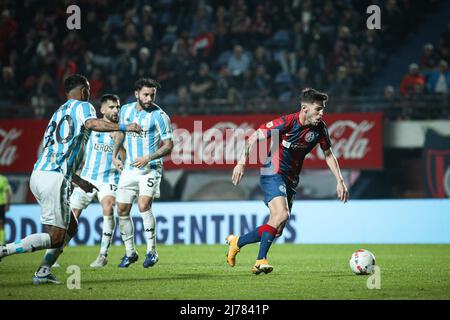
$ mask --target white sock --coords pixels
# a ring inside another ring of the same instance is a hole
[[[145,237],[147,242],[147,253],[156,249],[156,228],[155,230],[156,223],[155,218],[151,210],[151,209],[147,210],[149,211],[141,212],[141,216],[142,216],[145,233]]]
[[[126,251],[126,256],[130,256],[135,252],[136,252],[134,244],[134,227],[133,222],[130,216],[120,216],[119,219],[119,225],[122,239],[124,243]]]
[[[70,242],[71,238],[68,234],[67,232],[66,232],[63,245],[62,247],[51,249],[47,249],[44,256],[39,268],[38,269],[38,274],[41,267],[44,268],[44,267],[51,268],[51,267],[56,261],[63,251],[64,247]]]
[[[115,226],[115,220],[113,216],[103,216],[103,228],[101,244],[100,253],[101,254],[106,256],[108,254],[108,250],[111,244]]]
[[[50,248],[51,242],[50,235],[47,233],[35,233],[37,234],[32,234],[26,237],[21,240],[5,245],[6,249],[1,253],[1,256],[4,256],[16,254],[29,252],[33,252],[39,250]]]

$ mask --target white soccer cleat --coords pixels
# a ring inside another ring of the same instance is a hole
[[[38,276],[36,272],[32,278],[32,283],[35,285],[45,284],[49,283],[56,284],[62,284],[62,282],[59,282],[53,274],[51,274],[51,273],[45,276]]]
[[[90,264],[90,267],[95,268],[100,268],[106,266],[108,262],[107,256],[105,255],[99,254],[95,261]]]

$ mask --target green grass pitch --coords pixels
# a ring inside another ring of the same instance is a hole
[[[142,263],[145,257],[145,246],[138,247],[139,261],[126,269],[118,269],[117,265],[124,251],[122,246],[111,247],[108,266],[101,269],[90,269],[89,264],[95,259],[99,247],[68,247],[60,258],[61,268],[54,268],[54,273],[61,282],[71,275],[65,272],[69,265],[78,265],[81,269],[81,288],[69,290],[66,285],[31,285],[31,278],[44,252],[7,257],[0,262],[0,299],[153,299],[172,300],[177,299],[260,300],[339,299],[450,299],[450,245],[311,245],[275,244],[270,250],[269,261],[275,268],[271,274],[252,275],[250,269],[254,262],[259,245],[248,245],[237,255],[237,265],[231,269],[225,262],[226,245],[160,245],[158,249],[160,260],[154,268],[144,269]],[[356,276],[351,273],[348,262],[352,252],[360,248],[366,248],[374,253],[381,271],[381,288],[369,290],[366,285],[368,276]]]

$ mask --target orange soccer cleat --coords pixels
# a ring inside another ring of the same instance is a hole
[[[273,269],[273,267],[268,263],[267,259],[259,259],[261,260],[256,260],[255,264],[252,268],[252,273],[256,275],[257,275],[263,272],[266,274],[270,273]]]
[[[240,251],[239,247],[237,245],[239,237],[235,235],[231,234],[226,237],[226,243],[229,245],[229,249],[227,255],[227,263],[232,267],[236,266],[235,265],[236,261],[235,257]]]

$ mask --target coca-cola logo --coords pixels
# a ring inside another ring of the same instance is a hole
[[[252,125],[246,122],[238,124],[231,122],[217,122],[207,129],[203,130],[203,125],[202,121],[194,121],[194,129],[190,131],[186,129],[178,128],[174,123],[174,147],[170,156],[173,163],[177,165],[184,164],[233,164],[239,156],[245,144],[245,140],[251,136],[255,131]]]
[[[233,164],[240,158],[246,141],[255,131],[254,127],[251,123],[247,122],[238,123],[230,121],[223,121],[212,124],[209,128],[203,129],[203,121],[194,121],[194,127],[192,131],[178,127],[174,123],[174,148],[170,156],[172,163],[176,165],[191,164]],[[333,151],[336,157],[348,160],[360,160],[365,158],[370,150],[370,141],[368,134],[375,125],[375,121],[361,120],[363,121],[343,120],[339,120],[332,123],[328,128]],[[256,152],[252,152],[248,162],[251,164],[263,164],[269,151],[267,144],[259,143]],[[324,156],[323,152],[318,152],[318,148],[315,149],[306,156],[307,159],[313,159],[323,160]],[[308,138],[312,140],[317,137],[314,131]]]
[[[13,128],[8,131],[0,128],[0,166],[8,166],[12,165],[15,160],[16,160],[18,156],[17,151],[17,146],[12,143],[21,136],[22,132],[23,131]]]
[[[281,137],[282,131],[267,129],[270,118],[277,119],[277,115],[238,116],[208,117],[209,116],[175,118],[173,122],[173,129],[174,148],[171,154],[166,157],[165,168],[170,169],[192,168],[197,167],[204,169],[214,168],[221,169],[228,169],[244,156],[246,143],[251,135],[255,133],[260,124],[263,124],[263,134],[271,137],[268,139],[263,139],[257,142],[252,151],[248,153],[249,159],[247,163],[255,167],[266,165],[268,153],[272,155],[270,159],[276,162],[274,158],[280,151],[278,147],[282,141]],[[340,168],[382,168],[382,115],[377,113],[360,113],[356,114],[329,115],[326,119],[332,147],[334,154],[339,160]],[[306,157],[304,168],[327,168],[323,151],[319,147],[313,149]],[[273,137],[274,132],[278,132],[280,136]],[[311,144],[318,142],[318,136]],[[289,141],[294,144],[299,141]],[[301,140],[306,143],[305,137]]]
[[[366,134],[375,126],[375,122],[364,120],[360,122],[356,122],[351,120],[338,120],[328,127],[333,152],[337,158],[350,159],[362,159],[367,155],[370,150],[370,141]],[[311,159],[319,158],[320,159],[324,159],[324,154],[316,149],[309,154],[308,154],[306,158]]]

